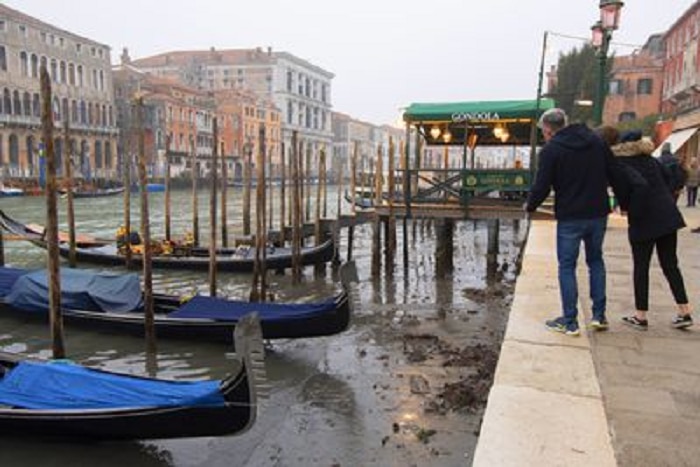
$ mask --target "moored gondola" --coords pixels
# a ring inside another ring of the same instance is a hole
[[[182,246],[168,246],[152,256],[152,267],[160,269],[196,270],[206,271],[209,267],[209,248]],[[116,242],[107,244],[101,242],[95,245],[79,244],[75,251],[77,262],[113,266],[122,266],[125,262],[124,256],[120,252]],[[218,248],[216,261],[218,270],[230,272],[253,272],[256,250],[248,246],[241,246],[236,248]],[[47,248],[47,243],[42,229],[19,222],[0,210],[0,224],[5,230],[42,248]],[[328,262],[333,258],[335,246],[331,237],[319,245],[301,248],[301,266],[314,265]],[[291,248],[269,246],[266,255],[266,267],[271,270],[291,268],[293,256]],[[67,258],[70,254],[69,244],[62,242],[58,245],[60,255]],[[141,264],[141,254],[132,254],[132,263],[137,266]]]
[[[203,381],[173,381],[135,376],[88,368],[77,364],[36,360],[14,354],[0,352],[0,436],[48,437],[83,441],[88,440],[155,439],[228,435],[243,433],[252,425],[256,417],[255,370],[263,370],[262,343],[255,319],[247,316],[236,330],[237,353],[240,363],[232,374],[221,380]]]

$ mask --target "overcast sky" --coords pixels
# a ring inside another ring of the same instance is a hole
[[[413,102],[461,101],[535,98],[544,31],[585,38],[590,38],[590,28],[599,17],[598,0],[355,0],[351,1],[317,0],[257,0],[244,2],[220,0],[116,1],[88,0],[9,0],[5,4],[54,25],[110,46],[114,64],[125,46],[133,59],[168,51],[188,49],[270,47],[278,51],[287,51],[335,74],[332,84],[333,109],[376,124],[394,123],[399,120],[401,108]],[[695,0],[625,0],[620,28],[612,40],[621,44],[642,45],[650,34],[665,31],[693,4]],[[582,44],[579,40],[550,35],[545,67],[556,63],[558,55]],[[633,48],[618,46],[617,54],[632,52]]]

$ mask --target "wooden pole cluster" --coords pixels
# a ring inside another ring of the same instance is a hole
[[[140,213],[141,233],[143,250],[142,259],[143,266],[144,302],[145,332],[147,349],[148,353],[156,354],[156,341],[154,317],[154,305],[152,271],[152,252],[148,200],[145,144],[144,113],[143,97],[138,97],[136,102],[137,112],[138,144],[139,157],[138,162],[138,171],[140,190]]]
[[[344,164],[338,164],[337,193],[336,219],[334,233],[334,250],[333,265],[337,266],[341,264],[340,249],[340,223],[342,211],[342,197],[344,181],[343,179],[344,175],[344,171],[343,170]]]
[[[305,161],[303,164],[302,172],[305,183],[304,193],[305,197],[305,201],[304,218],[305,222],[310,222],[311,216],[311,200],[312,194],[311,190],[312,182],[312,167],[311,160],[313,148],[313,144],[307,143],[305,149]]]
[[[381,272],[381,221],[379,216],[375,216],[372,226],[372,262],[371,267],[373,277],[378,278]],[[380,144],[377,148],[377,155],[375,163],[373,195],[374,203],[374,207],[379,207],[382,203],[382,197],[383,185],[382,187],[383,166],[382,148]]]
[[[209,216],[210,220],[209,257],[209,278],[210,296],[214,298],[217,294],[217,257],[216,253],[217,247],[217,183],[218,145],[218,125],[216,116],[213,120],[213,135],[212,158],[210,172],[210,183],[211,183]]]
[[[266,267],[266,251],[267,238],[265,182],[266,177],[265,172],[265,156],[266,154],[265,127],[262,123],[259,128],[258,145],[259,149],[256,159],[256,176],[257,180],[256,193],[256,223],[255,246],[255,256],[253,276],[253,284],[250,296],[250,301],[259,301],[264,300],[267,294]]]
[[[40,78],[42,102],[41,120],[46,162],[46,232],[47,250],[48,254],[47,263],[47,273],[49,280],[49,309],[53,359],[59,359],[65,358],[65,352],[61,306],[61,289],[60,280],[58,230],[56,167],[53,136],[53,124],[52,93],[49,74],[43,64],[40,70]]]
[[[316,245],[320,245],[323,241],[322,220],[321,215],[322,209],[322,205],[324,206],[323,210],[325,213],[326,207],[325,209],[326,169],[326,154],[325,147],[320,149],[318,168],[318,176],[317,191],[315,215],[315,239]],[[315,271],[316,275],[322,274],[325,270],[325,263],[317,263],[315,266]]]
[[[73,156],[70,143],[69,126],[69,119],[67,115],[64,121],[64,146],[65,150],[64,163],[64,175],[66,183],[67,219],[68,223],[69,243],[69,266],[74,269],[77,263],[76,254],[76,243],[75,220],[72,172],[72,158]]]

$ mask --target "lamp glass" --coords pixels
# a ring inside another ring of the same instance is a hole
[[[435,125],[431,128],[430,133],[431,137],[435,140],[440,136],[441,132],[440,128],[436,125]]]
[[[451,141],[452,137],[452,135],[448,128],[446,129],[443,134],[442,136],[445,143],[449,143]]]
[[[592,33],[592,37],[591,42],[593,47],[598,48],[602,47],[604,33],[600,22],[597,22],[591,29]]]
[[[612,1],[605,3],[601,2],[600,9],[600,18],[603,29],[608,30],[614,30],[619,27],[620,11],[623,4],[622,2]]]

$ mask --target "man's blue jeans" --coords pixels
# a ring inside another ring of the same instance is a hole
[[[563,315],[569,323],[577,320],[578,289],[576,275],[576,267],[581,242],[583,241],[585,248],[586,262],[588,267],[593,319],[604,319],[606,306],[606,276],[603,258],[603,242],[607,225],[607,216],[591,219],[557,221],[557,254],[559,266],[558,274]]]

